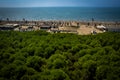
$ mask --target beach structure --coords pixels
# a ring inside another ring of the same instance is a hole
[[[34,30],[33,26],[22,26],[18,29],[21,31],[33,31]]]
[[[52,33],[60,33],[60,30],[57,28],[51,28],[50,31]]]
[[[0,30],[8,30],[6,31],[11,30],[15,30],[13,29],[19,27],[19,25],[17,24],[3,24],[5,25],[0,25]]]
[[[98,25],[97,27],[96,25],[96,28],[102,31],[105,31],[107,28],[106,27],[102,25]]]
[[[106,29],[106,27],[102,25],[97,26],[98,29],[102,29],[100,28],[105,29]]]
[[[47,30],[51,29],[51,26],[45,25],[41,26],[40,25],[40,30]]]

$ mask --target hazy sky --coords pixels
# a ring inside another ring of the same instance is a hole
[[[87,7],[120,7],[120,0],[0,0],[0,7],[52,7],[56,6],[60,7],[64,6],[62,7],[67,7],[72,6],[70,7],[74,6]]]

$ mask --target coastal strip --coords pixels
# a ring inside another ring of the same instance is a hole
[[[25,20],[21,21],[11,21],[7,20],[5,21],[0,21],[0,30],[2,31],[7,30],[22,31],[31,31],[44,30],[51,33],[73,33],[81,35],[86,35],[91,34],[102,33],[110,30],[110,29],[114,31],[119,31],[120,29],[120,22],[110,22],[94,21],[95,20],[89,21],[61,21],[63,20],[59,21],[55,20],[55,21],[30,21]]]

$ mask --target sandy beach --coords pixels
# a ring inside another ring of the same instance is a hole
[[[45,27],[46,29],[47,31],[47,29],[52,31],[56,32],[60,31],[62,34],[62,32],[67,33],[76,33],[80,35],[87,35],[93,33],[93,32],[98,33],[102,33],[107,31],[107,27],[108,28],[112,28],[110,27],[115,28],[120,28],[120,22],[109,22],[93,21],[59,21],[55,20],[57,21],[0,21],[0,26],[8,24],[17,24],[20,26],[16,27],[18,28],[13,30],[24,30],[25,28],[25,31],[39,30]],[[97,26],[104,26],[106,29],[105,31],[103,28],[98,29]],[[49,27],[51,28],[48,29],[48,27]],[[47,25],[47,28],[46,27]]]

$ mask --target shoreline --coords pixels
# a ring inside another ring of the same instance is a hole
[[[113,23],[111,24],[115,23],[113,24],[118,23],[120,24],[120,21],[104,21],[96,20],[94,21],[90,20],[92,21],[88,20],[8,20],[10,21],[4,20],[0,20],[0,24],[2,22],[7,22],[5,23],[12,22],[25,22],[23,21],[32,22],[75,22],[86,23],[90,22],[91,24],[91,22],[98,23],[108,23],[110,24]]]

